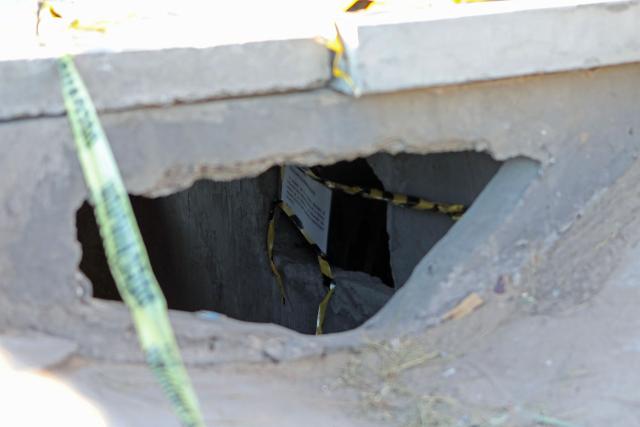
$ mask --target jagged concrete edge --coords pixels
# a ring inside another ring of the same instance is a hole
[[[187,186],[195,177],[231,178],[257,172],[280,160],[295,159],[304,162],[329,162],[383,150],[423,153],[467,149],[486,150],[499,159],[525,154],[541,161],[541,178],[530,187],[516,211],[469,263],[455,270],[455,283],[487,289],[501,272],[515,273],[525,259],[534,257],[570,225],[588,200],[625,172],[638,156],[638,103],[637,66],[630,65],[587,72],[515,80],[463,87],[354,99],[324,92],[228,101],[173,108],[169,111],[136,111],[107,115],[104,123],[120,158],[129,190],[144,194],[160,183],[162,188]],[[94,301],[75,293],[84,280],[71,270],[48,271],[45,281],[31,264],[63,266],[78,258],[77,242],[72,245],[74,209],[82,202],[84,192],[65,120],[61,118],[0,125],[6,151],[0,215],[2,227],[0,269],[8,299],[0,313],[4,327],[29,327],[80,341],[81,353],[124,360],[139,360],[135,336],[121,306]],[[358,346],[358,341],[348,338],[363,331],[314,339],[268,325],[249,325],[238,322],[200,323],[184,313],[172,313],[172,317],[184,320],[176,327],[188,359],[203,364],[229,360],[279,360],[272,355],[279,354],[284,358],[323,353],[339,346]],[[252,141],[251,132],[266,136],[277,121],[288,125],[259,144],[225,146],[226,139]],[[196,124],[205,116],[209,126],[179,133],[193,140],[174,144],[172,126]],[[164,175],[176,163],[190,162],[196,165],[185,165],[184,174]],[[24,247],[30,248],[29,263],[16,274]],[[576,174],[572,163],[577,161],[598,174]],[[210,128],[216,136],[205,146],[197,136],[206,135]],[[228,147],[223,161],[217,158],[216,144]],[[300,124],[291,119],[293,111],[311,120]],[[583,108],[587,100],[599,99],[599,109]],[[265,154],[278,147],[291,155]],[[162,139],[167,153],[159,153],[157,147]],[[543,211],[532,211],[529,206],[547,206]],[[550,200],[562,196],[562,203],[550,205]],[[308,117],[310,108],[323,120]],[[450,115],[464,105],[464,115]],[[256,127],[247,128],[246,120],[252,120]],[[56,227],[51,227],[51,218],[58,218]],[[208,347],[212,339],[216,343],[214,351]],[[48,143],[42,145],[42,135],[47,135]],[[209,170],[197,165],[217,165]],[[343,132],[336,142],[336,128]],[[509,115],[515,106],[520,114]],[[444,128],[452,119],[456,126]],[[244,161],[236,157],[240,148]]]
[[[383,14],[357,15],[339,23],[344,32],[357,34],[346,41],[350,56],[349,70],[357,79],[357,88],[361,94],[379,93],[555,72],[585,69],[640,61],[640,2],[635,0],[583,1],[569,0],[559,1],[491,2],[412,12],[391,12]]]
[[[416,325],[416,320],[420,319],[419,325],[438,323],[442,314],[471,292],[479,291],[478,287],[455,287],[455,282],[447,283],[456,267],[466,262],[508,218],[522,199],[527,188],[539,174],[540,163],[523,157],[517,157],[506,161],[475,201],[469,210],[417,265],[405,286],[398,290],[389,302],[372,318],[365,324],[365,329],[380,329],[391,335],[410,332]]]

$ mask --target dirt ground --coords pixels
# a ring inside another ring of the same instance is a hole
[[[527,292],[508,288],[462,319],[449,321],[419,336],[385,343],[372,343],[358,353],[337,353],[323,358],[269,365],[229,364],[191,370],[209,425],[216,426],[482,426],[640,426],[640,317],[636,315],[640,266],[627,261],[604,285],[602,291],[585,303],[551,314],[536,314],[532,308],[535,303]],[[14,344],[26,339],[14,335],[3,338],[12,340],[14,349],[41,354],[34,367],[49,367],[34,375],[61,382],[84,397],[101,415],[87,425],[132,426],[176,426],[177,422],[146,367],[141,365],[112,365],[73,357],[72,349],[56,351],[63,344],[32,341],[26,345]],[[640,258],[640,247],[632,247],[626,255],[629,261]],[[58,408],[49,419],[65,419],[67,412]],[[19,393],[8,396],[15,400],[21,398]],[[34,388],[24,394],[33,398]],[[70,405],[76,413],[77,402]]]
[[[589,207],[558,244],[546,251],[537,268],[515,281],[499,279],[492,292],[484,295],[484,304],[459,319],[447,321],[420,334],[384,342],[371,342],[358,351],[346,351],[294,361],[268,364],[226,363],[190,369],[209,426],[278,426],[392,426],[396,427],[479,426],[625,427],[640,425],[640,317],[637,313],[640,287],[640,228],[636,205],[640,195],[640,167],[637,163]],[[5,332],[0,337],[0,425],[28,426],[45,424],[74,426],[178,426],[176,418],[146,366],[109,363],[77,357],[75,343],[30,332]],[[546,288],[545,282],[553,274],[560,278],[560,288]]]
[[[516,280],[500,279],[493,290],[483,295],[484,304],[460,319],[450,320],[418,334],[382,342],[372,341],[356,351],[336,351],[324,356],[277,363],[223,363],[189,368],[208,426],[237,427],[441,427],[619,427],[640,426],[640,262],[640,185],[640,161],[629,172],[585,209],[584,215],[553,244]],[[409,110],[408,120],[435,111],[435,126],[409,132],[427,141],[415,149],[437,149],[428,142],[470,136],[505,158],[514,155],[538,155],[551,147],[551,158],[555,164],[556,144],[572,141],[566,134],[585,127],[579,149],[566,149],[579,167],[557,155],[556,171],[576,167],[574,174],[614,175],[624,162],[606,151],[620,156],[637,140],[634,88],[637,68],[628,64],[570,77],[559,74],[542,80],[538,77],[484,85],[485,91],[452,89],[427,94],[422,108],[417,107],[418,92],[403,94],[359,108],[326,94],[297,94],[286,102],[267,96],[216,106],[181,106],[167,113],[156,110],[109,114],[109,127],[134,142],[151,129],[142,124],[156,121],[175,133],[183,127],[171,124],[191,114],[212,115],[210,122],[200,122],[194,137],[216,130],[226,137],[219,140],[246,140],[255,133],[285,124],[284,113],[269,115],[269,110],[306,114],[313,105],[342,138],[352,134],[342,129],[365,117],[390,116],[359,138],[383,142],[392,132],[379,130]],[[177,427],[179,422],[146,365],[109,362],[77,356],[77,343],[31,331],[0,330],[0,426],[54,426]],[[50,257],[48,244],[73,228],[70,219],[57,229],[49,225],[62,216],[79,188],[68,185],[66,148],[66,119],[48,116],[44,108],[43,120],[4,124],[3,139],[32,142],[10,145],[5,157],[15,165],[28,164],[27,172],[14,172],[18,167],[5,167],[7,228],[16,228],[28,238],[37,235],[38,248],[20,268],[24,278],[43,267],[37,262],[66,262],[70,246]],[[303,128],[293,127],[277,150],[245,154],[230,146],[223,162],[213,155],[217,145],[202,154],[199,149],[184,150],[183,162],[225,165],[237,158],[254,168],[279,153],[289,153],[295,138],[295,152],[337,156],[329,148],[318,149],[316,138],[302,144],[295,135]],[[124,165],[140,189],[155,179],[150,173],[132,173],[144,153],[165,153],[148,159],[147,170],[172,170],[178,144],[156,132],[160,138],[139,145]],[[46,301],[62,291],[53,285],[59,275],[31,291]],[[453,134],[439,130],[455,123],[450,119],[437,120],[464,103]],[[571,175],[555,173],[549,166],[549,193]],[[559,195],[548,204],[582,201],[581,197]],[[49,198],[32,205],[29,198],[50,189]],[[237,132],[248,119],[255,120],[255,132]],[[585,180],[584,188],[600,188],[610,181]],[[348,149],[366,152],[375,147],[354,142]],[[305,134],[322,134],[312,120]],[[578,192],[579,182],[572,181],[562,190]],[[35,212],[31,223],[19,218],[26,211]],[[5,244],[7,254],[24,243]],[[598,99],[582,113],[577,106]],[[99,333],[86,339],[94,344],[102,339]],[[67,191],[60,204],[50,202]],[[44,135],[52,143],[41,145]],[[304,3],[286,1],[298,8]],[[243,5],[237,14],[247,14]]]

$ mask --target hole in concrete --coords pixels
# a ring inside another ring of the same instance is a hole
[[[258,176],[226,182],[197,181],[189,188],[165,197],[153,198],[130,196],[154,270],[171,309],[190,311],[206,310],[219,312],[244,321],[276,323],[304,333],[314,333],[318,304],[325,293],[315,254],[286,217],[280,214],[277,227],[274,257],[284,279],[288,300],[282,306],[279,292],[269,267],[265,239],[270,208],[280,193],[280,174],[276,167]],[[328,249],[337,287],[326,314],[325,332],[336,332],[355,328],[374,315],[407,280],[414,267],[454,224],[450,218],[441,214],[390,206],[382,202],[359,198],[334,191]],[[461,152],[424,155],[401,154],[394,156],[382,154],[314,169],[325,178],[350,184],[377,188],[444,202],[470,205],[498,170],[500,163],[483,153]],[[76,214],[77,236],[83,250],[80,269],[92,283],[94,298],[120,300],[109,271],[91,207],[85,202]]]
[[[335,191],[332,198],[331,230],[328,245],[328,252],[331,256],[332,265],[345,270],[365,272],[380,279],[386,285],[393,288],[394,284],[389,255],[389,237],[386,229],[387,217],[387,205],[378,201],[352,196],[342,192]],[[383,189],[384,185],[376,175],[369,163],[364,159],[358,159],[348,162],[340,162],[336,164],[320,168],[322,177],[334,181],[362,187]]]

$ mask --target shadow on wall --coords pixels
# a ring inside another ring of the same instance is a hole
[[[314,333],[318,305],[325,293],[315,255],[286,217],[281,216],[277,225],[275,260],[283,276],[288,296],[287,304],[282,305],[279,292],[271,272],[266,251],[266,233],[270,207],[279,197],[279,170],[274,168],[256,177],[236,180],[230,182],[198,181],[186,190],[155,199],[131,195],[132,204],[156,275],[171,308],[184,311],[211,310],[245,321],[276,323],[304,333]],[[415,266],[437,241],[444,236],[453,224],[451,218],[438,213],[420,212],[334,192],[330,225],[329,250],[337,287],[327,313],[324,332],[337,332],[357,327],[378,311],[393,294],[394,290],[404,284]],[[501,164],[485,154],[473,152],[421,155],[402,154],[395,156],[383,154],[318,168],[324,177],[349,184],[380,188],[389,191],[413,195],[443,202],[471,204],[497,171]],[[76,214],[77,234],[83,251],[80,269],[93,284],[94,297],[115,300],[120,299],[109,271],[91,207],[85,202]]]

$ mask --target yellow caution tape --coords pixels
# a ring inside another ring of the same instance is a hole
[[[343,12],[354,12],[367,9],[376,2],[373,0],[350,0],[343,4]]]
[[[316,322],[316,335],[321,335],[323,332],[323,326],[327,308],[335,289],[335,285],[333,273],[329,262],[326,255],[305,230],[303,224],[290,207],[284,201],[278,201],[274,205],[270,213],[267,237],[267,244],[268,256],[271,268],[277,282],[283,303],[285,302],[285,288],[280,274],[273,258],[273,250],[275,238],[275,228],[277,217],[277,209],[282,210],[290,220],[316,254],[321,274],[323,278],[323,284],[327,288],[327,292],[319,304]]]
[[[453,204],[431,201],[421,198],[402,194],[394,193],[379,189],[348,185],[322,178],[316,174],[309,168],[304,168],[306,175],[319,182],[331,189],[340,191],[350,195],[386,202],[396,206],[417,210],[437,212],[448,216],[455,221],[459,219],[466,211],[466,207],[462,204]]]
[[[319,305],[316,326],[316,335],[322,334],[327,307],[335,290],[335,283],[333,274],[327,257],[304,229],[303,224],[288,205],[281,200],[274,204],[269,217],[267,237],[267,249],[270,266],[281,294],[282,302],[286,300],[283,280],[273,258],[273,250],[275,238],[276,209],[280,208],[289,218],[307,242],[316,252],[321,273],[323,277],[327,292]],[[431,201],[421,198],[386,191],[380,189],[346,185],[320,177],[308,168],[302,168],[306,175],[329,188],[343,192],[349,195],[385,202],[397,206],[422,211],[431,211],[447,215],[455,222],[466,212],[466,207],[462,204],[451,204]],[[284,169],[281,168],[281,177]]]
[[[330,300],[334,293],[335,289],[335,283],[332,282],[325,296],[322,300],[319,305],[316,326],[316,335],[323,335],[323,327],[326,315],[326,311]]]
[[[276,216],[277,214],[276,209],[277,205],[274,205],[270,213],[269,218],[267,237],[267,251],[271,269],[273,273],[280,291],[282,304],[286,304],[286,295],[282,277],[278,270],[273,258],[273,251],[275,242],[276,220]]]
[[[180,355],[168,316],[166,302],[152,270],[146,250],[125,188],[109,144],[87,90],[70,56],[59,58],[58,64],[65,106],[75,142],[78,156],[89,191],[110,269],[123,300],[130,309],[142,349],[148,363],[174,407],[183,425],[191,427],[201,427],[205,426],[198,402]]]
[[[334,39],[325,42],[326,47],[333,52],[332,67],[332,77],[337,80],[345,83],[351,93],[355,94],[359,94],[360,92],[348,70],[348,66],[344,41],[336,24],[336,35]]]

